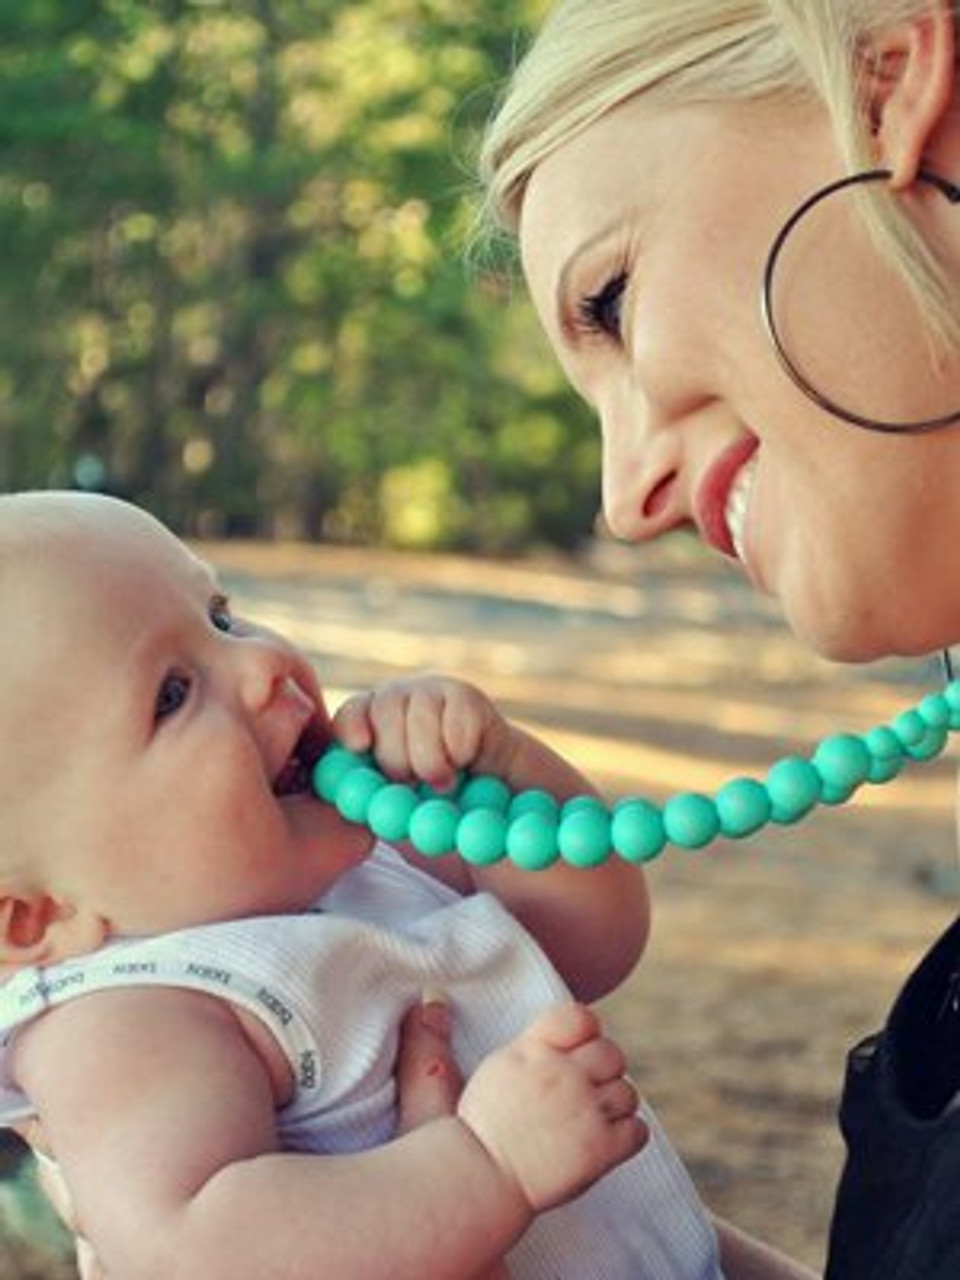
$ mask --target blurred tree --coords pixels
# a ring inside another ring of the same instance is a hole
[[[588,529],[595,505],[596,448],[586,415],[566,393],[526,306],[507,281],[477,277],[463,259],[471,218],[470,151],[524,26],[544,5],[492,0],[161,0],[40,0],[0,11],[0,231],[8,251],[0,280],[0,488],[56,483],[111,488],[141,501],[185,532],[392,540],[491,550],[517,549],[537,540],[568,546]]]

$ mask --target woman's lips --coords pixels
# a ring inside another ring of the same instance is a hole
[[[742,532],[742,522],[746,501],[746,493],[738,490],[734,494],[733,511],[730,504],[731,493],[743,469],[755,454],[760,442],[756,436],[749,434],[739,438],[718,456],[708,468],[695,494],[694,507],[694,518],[704,540],[723,554],[732,558],[741,558],[737,543]],[[731,528],[731,513],[738,523],[737,541]]]

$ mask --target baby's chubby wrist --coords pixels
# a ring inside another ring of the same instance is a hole
[[[482,1135],[482,1129],[473,1118],[463,1115],[460,1109],[452,1119],[459,1129],[465,1151],[470,1150],[469,1160],[476,1166],[478,1187],[482,1186],[480,1179],[490,1179],[491,1194],[496,1196],[503,1212],[516,1220],[518,1236],[529,1224],[539,1211],[532,1203],[512,1162],[494,1149]]]
[[[471,1229],[475,1229],[487,1248],[498,1256],[508,1251],[522,1235],[536,1215],[517,1176],[509,1166],[504,1166],[494,1155],[469,1121],[459,1114],[436,1119],[418,1131],[420,1138],[431,1132],[432,1159],[442,1171],[442,1187],[456,1195],[458,1205],[469,1204]]]

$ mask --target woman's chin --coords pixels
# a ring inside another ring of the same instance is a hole
[[[901,614],[894,616],[872,615],[868,617],[859,616],[852,610],[840,607],[828,613],[821,609],[812,616],[786,613],[788,625],[801,642],[824,660],[842,664],[862,664],[889,658],[921,659],[950,642],[936,637],[935,630],[928,625],[918,626],[916,621]]]

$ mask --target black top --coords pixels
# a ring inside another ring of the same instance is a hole
[[[883,1031],[859,1044],[849,1055],[839,1122],[847,1145],[847,1159],[838,1191],[831,1231],[826,1280],[960,1280],[960,1100],[953,1102],[960,1089],[960,918],[933,947],[904,988]]]

